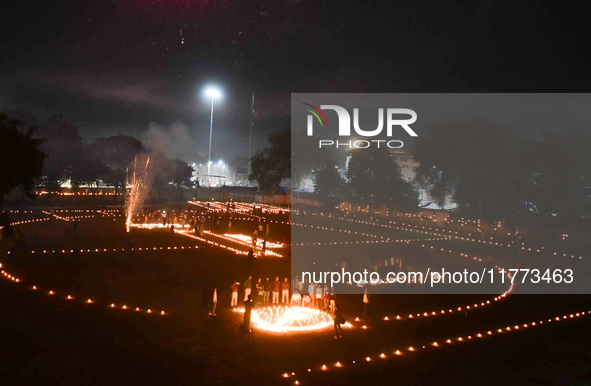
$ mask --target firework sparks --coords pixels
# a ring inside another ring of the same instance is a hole
[[[126,223],[126,229],[129,233],[133,218],[135,213],[139,207],[141,203],[141,194],[146,182],[147,170],[150,159],[147,159],[145,165],[143,172],[137,174],[137,155],[134,162],[134,168],[131,182],[131,188],[127,193],[125,199],[127,216]],[[126,185],[130,184],[129,180]]]
[[[327,313],[317,309],[294,306],[271,306],[252,310],[251,320],[255,327],[262,330],[279,333],[305,331],[318,330],[331,327],[333,326],[333,318]],[[244,308],[235,309],[236,312],[244,312]],[[346,323],[344,327],[351,327],[350,323]]]

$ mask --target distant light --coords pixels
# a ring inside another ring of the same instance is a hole
[[[206,95],[212,97],[212,98],[216,98],[221,97],[221,92],[220,94],[219,90],[212,88],[208,88],[206,91]]]

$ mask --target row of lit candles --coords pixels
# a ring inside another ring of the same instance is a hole
[[[194,246],[179,246],[157,247],[123,248],[118,249],[116,248],[111,249],[111,248],[80,249],[74,250],[75,249],[49,250],[31,250],[30,253],[33,254],[46,254],[73,253],[77,251],[81,253],[95,253],[114,252],[137,251],[149,251],[172,250],[186,250],[197,249],[200,247],[196,245]],[[9,250],[6,254],[10,254]]]
[[[451,236],[457,239],[481,243],[498,246],[503,246],[503,243],[500,243],[491,241],[477,240],[473,238],[468,237],[456,236]],[[544,247],[535,248],[525,246],[525,243],[522,243],[521,250],[532,251],[541,253]],[[435,227],[435,231],[445,233],[446,231]],[[377,226],[385,226],[378,224],[369,222],[365,222],[361,221],[363,223],[373,224]],[[553,252],[553,255],[556,256],[561,255],[560,252]],[[565,253],[562,253],[563,257],[569,257],[569,255]],[[578,259],[581,260],[583,256],[578,256]],[[511,244],[507,244],[506,247],[511,247]],[[575,255],[570,255],[571,258],[575,258]],[[492,236],[488,240],[494,240]],[[396,222],[389,221],[391,223],[396,224]],[[416,224],[414,228],[419,228]],[[452,231],[450,230],[446,232],[452,233]],[[455,235],[459,234],[456,230]],[[425,229],[425,225],[421,228]],[[431,226],[428,230],[432,230]],[[407,224],[402,223],[403,226]],[[377,218],[376,221],[380,221]],[[519,233],[516,231],[516,235]],[[563,241],[565,238],[563,235]],[[476,220],[479,222],[481,220]],[[501,225],[499,221],[499,226]]]
[[[89,193],[83,192],[85,193],[77,192],[64,192],[66,193],[52,192],[52,193],[45,191],[41,191],[36,194],[42,195],[46,195],[53,194],[51,195],[70,196],[80,195],[85,196],[98,196],[107,195],[112,196],[117,195],[119,196],[124,194],[122,193],[101,193],[103,192],[95,193]]]
[[[443,348],[452,344],[474,341],[487,337],[496,336],[509,332],[523,330],[541,326],[545,323],[559,322],[581,317],[590,314],[591,310],[557,316],[546,320],[533,321],[529,323],[520,324],[503,327],[485,332],[478,332],[473,335],[459,336],[455,336],[451,338],[445,339],[440,342],[436,341],[423,345],[410,346],[404,349],[399,348],[391,351],[388,355],[384,352],[373,356],[367,356],[358,360],[351,361],[351,365],[362,363],[368,363],[374,360],[383,360],[421,351]],[[334,365],[328,365],[324,364],[313,369],[309,367],[305,373],[311,373],[314,371],[325,372],[331,370],[338,370],[347,367],[344,362],[337,361]],[[292,378],[296,376],[296,372],[286,372],[280,375],[283,378]],[[293,384],[300,385],[299,380],[295,380]]]
[[[36,219],[24,220],[10,223],[11,226],[15,226],[18,225],[31,223],[35,222],[46,221],[50,219],[51,218],[38,218],[40,219]],[[0,226],[0,229],[4,228],[2,227],[4,226]]]
[[[121,306],[117,306],[112,302],[107,308],[116,309],[133,309],[138,312],[143,311],[138,307],[134,308],[126,305],[125,304]],[[21,281],[20,279],[10,274],[2,269],[1,272],[4,277],[16,283],[20,283]],[[83,301],[84,304],[93,304],[97,302],[92,299],[88,298],[88,299]],[[68,301],[76,299],[75,297],[69,294],[63,299]],[[52,296],[56,295],[56,291],[52,290],[48,290],[47,295]],[[29,289],[36,291],[40,290],[39,286],[34,285]],[[158,314],[163,315],[168,314],[163,310]],[[144,312],[149,313],[153,313],[151,309],[148,309]],[[0,262],[0,268],[4,267]]]
[[[412,224],[400,223],[408,228],[396,227],[392,225],[387,225],[379,224],[375,222],[353,219],[346,218],[336,217],[337,219],[345,221],[349,221],[367,225],[379,226],[380,227],[396,229],[422,233],[424,232],[418,230],[419,226],[414,224],[414,230]],[[513,245],[509,244],[505,244],[497,242],[480,240],[468,237],[460,236],[447,236],[442,233],[433,233],[440,230],[438,228],[434,228],[437,230],[430,234],[443,237],[451,237],[460,240],[475,242],[486,244],[494,246],[498,246],[503,247],[503,246],[510,247]],[[523,246],[526,244],[522,243],[521,250],[532,251],[541,253],[544,247],[537,249],[529,247],[530,248]],[[556,256],[561,255],[560,252],[553,252],[553,255]],[[563,257],[569,257],[569,255],[565,253],[562,253]],[[578,256],[578,259],[581,260],[583,256]],[[388,221],[392,224],[396,224],[396,222]],[[575,255],[570,255],[571,258],[575,258]],[[432,230],[431,226],[428,230]],[[423,226],[422,229],[426,229]]]

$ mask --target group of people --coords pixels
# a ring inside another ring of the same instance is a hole
[[[263,281],[262,277],[255,282],[251,274],[242,286],[239,281],[234,281],[230,287],[231,291],[230,307],[238,307],[239,291],[240,287],[243,286],[243,302],[246,303],[250,298],[254,304],[259,306],[264,305],[277,305],[282,304],[286,305],[290,304],[290,283],[288,277],[281,281],[277,275],[273,281],[268,277]],[[215,312],[218,300],[218,289],[216,285],[206,287],[202,294],[203,301],[202,308],[209,316],[216,316]]]
[[[268,276],[264,281],[261,277],[255,282],[251,274],[243,284],[244,292],[244,302],[248,302],[249,295],[255,304],[260,305],[266,305],[270,304],[275,305],[283,304],[285,305],[290,304],[290,288],[291,286],[288,278],[284,278],[283,282],[277,275],[273,281]],[[234,281],[231,287],[232,291],[231,302],[231,307],[236,307],[238,304],[238,292],[241,284],[237,281]]]
[[[293,281],[294,289],[290,300],[290,294],[291,284],[286,276],[282,282],[277,275],[272,282],[268,276],[264,281],[260,277],[255,284],[251,274],[243,285],[244,289],[244,306],[245,310],[242,328],[246,331],[250,330],[251,311],[258,305],[270,304],[275,305],[301,304],[303,306],[307,303],[311,303],[311,307],[317,307],[322,310],[332,312],[335,332],[335,339],[342,339],[342,332],[341,325],[345,323],[345,319],[342,311],[336,303],[336,295],[333,290],[330,292],[327,286],[322,287],[318,284],[309,284],[309,292],[306,296],[309,300],[305,302],[305,298],[298,293],[297,289],[303,289],[304,285],[297,276]],[[231,307],[236,307],[238,302],[240,283],[235,280],[231,286],[232,293],[231,298]],[[310,296],[310,292],[316,294],[316,296]]]
[[[277,275],[273,281],[268,275],[265,279],[259,277],[255,282],[251,274],[243,284],[235,280],[231,286],[231,297],[230,306],[234,307],[238,306],[239,297],[239,292],[242,286],[243,292],[243,301],[247,302],[250,296],[255,305],[259,306],[266,305],[297,305],[313,307],[323,311],[331,312],[334,316],[336,309],[336,296],[334,289],[330,289],[327,285],[323,286],[319,284],[302,282],[297,275],[292,283],[286,276],[282,281]]]
[[[293,286],[292,303],[299,303],[303,306],[307,305],[321,310],[331,312],[334,316],[336,308],[336,295],[333,289],[328,287],[328,285],[323,285],[300,280],[298,276],[296,276],[293,281]]]

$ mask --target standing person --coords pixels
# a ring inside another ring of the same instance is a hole
[[[342,337],[342,331],[341,324],[343,324],[347,321],[345,319],[342,311],[338,305],[336,305],[335,308],[334,323],[335,335],[335,339],[343,338]]]
[[[266,251],[266,246],[267,242],[266,239],[263,239],[262,247],[261,252],[261,256],[264,256]]]
[[[301,290],[299,288],[299,276],[296,275],[293,281],[292,282],[292,286],[293,290],[291,291],[293,292],[297,291],[301,293]]]
[[[363,316],[366,317],[368,312],[368,306],[370,302],[370,296],[368,293],[367,287],[366,286],[364,293],[363,299],[364,307],[364,312]]]
[[[317,308],[320,310],[322,310],[323,306],[323,289],[321,285],[320,284],[316,284],[316,296]]]
[[[260,304],[263,302],[264,298],[264,288],[261,277],[259,278],[256,284],[257,296],[256,304]]]
[[[265,282],[264,283],[263,288],[264,286],[264,298],[263,302],[266,304],[269,303],[269,299],[271,290],[271,284],[272,284],[269,279],[269,277],[267,277]]]
[[[217,294],[217,285],[216,287],[214,284],[212,294],[213,292],[212,299],[212,307],[211,311],[209,315],[213,316],[217,316],[215,312],[217,304],[218,297]]]
[[[301,291],[300,289],[301,297],[301,306],[303,307],[305,304],[305,298],[308,298],[308,302],[309,300],[309,295],[307,284],[305,280],[305,278],[301,283]]]
[[[289,298],[290,286],[289,279],[286,277],[281,285],[281,303],[288,304],[289,304]]]
[[[250,248],[248,253],[247,256],[247,267],[250,268],[254,268],[254,253],[253,248]]]
[[[336,296],[338,296],[334,293],[334,289],[331,289],[330,298],[330,309],[334,317],[335,314],[336,306]]]
[[[245,281],[244,288],[244,294],[245,292],[244,301],[246,302],[250,296],[251,295],[252,279],[252,275],[249,275],[248,279]]]
[[[323,291],[323,306],[324,310],[328,310],[330,305],[330,292],[328,287],[329,286],[325,284]]]
[[[240,285],[239,282],[235,281],[234,281],[232,286],[231,287],[232,291],[231,302],[231,307],[237,306],[238,298],[238,289]]]
[[[273,294],[272,301],[273,304],[278,304],[279,302],[279,296],[281,287],[281,283],[278,276],[276,276],[275,280],[272,284],[272,290]]]
[[[311,307],[315,307],[315,302],[316,298],[315,293],[315,284],[311,282],[310,282],[308,286],[308,292],[310,301],[310,305]]]

